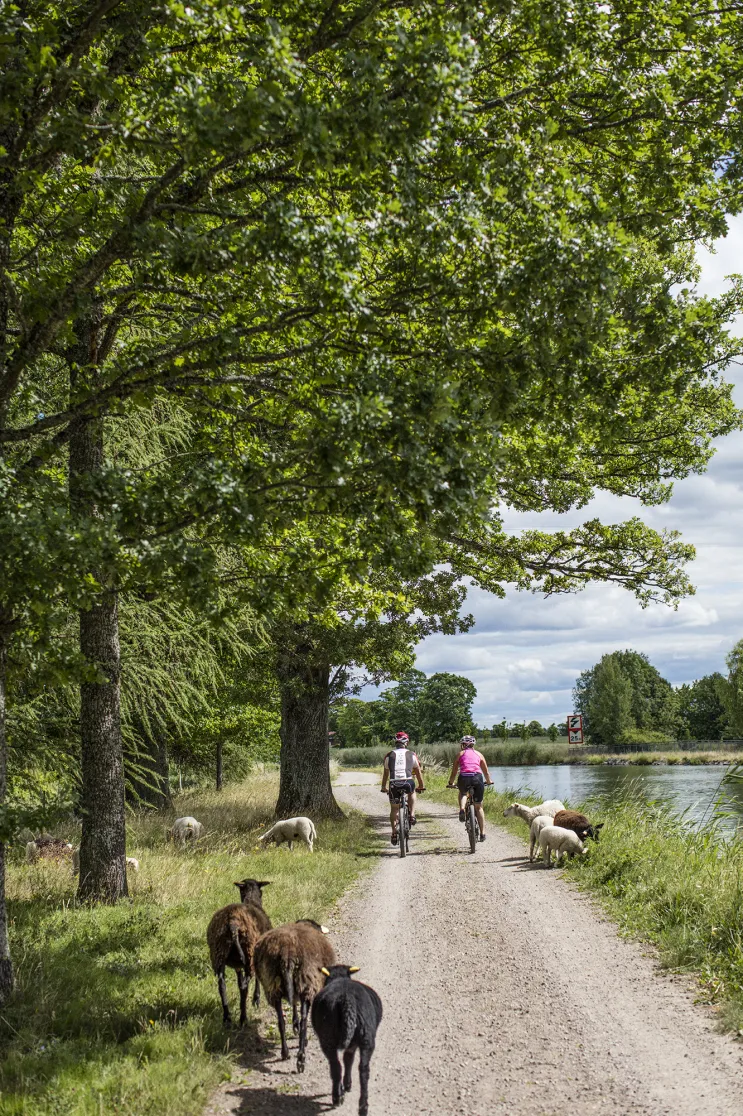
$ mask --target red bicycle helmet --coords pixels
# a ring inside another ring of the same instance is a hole
[[[395,742],[407,744],[409,741],[409,735],[402,731],[395,734]]]

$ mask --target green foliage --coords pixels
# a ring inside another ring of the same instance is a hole
[[[178,798],[177,814],[193,814],[204,822],[207,834],[197,848],[183,852],[166,843],[164,833],[176,812],[138,814],[128,826],[128,853],[140,859],[140,873],[129,878],[131,901],[113,908],[77,906],[69,866],[10,864],[8,885],[18,986],[0,1021],[4,1055],[0,1071],[0,1114],[23,1112],[29,1116],[95,1116],[102,1111],[136,1112],[142,1116],[198,1116],[211,1088],[229,1076],[234,1060],[223,1028],[216,982],[210,968],[204,933],[213,910],[237,898],[232,880],[248,875],[273,881],[265,896],[265,906],[275,923],[305,916],[322,918],[367,862],[356,854],[368,841],[365,823],[355,816],[340,823],[321,823],[314,856],[278,849],[255,851],[256,838],[272,813],[277,784],[274,776],[255,776],[239,787]],[[230,1000],[236,1001],[236,981],[228,981]],[[249,1042],[256,1041],[257,1023],[251,1022]],[[74,839],[77,831],[63,827],[59,833]]]
[[[671,686],[648,661],[647,656],[630,650],[604,655],[598,664],[580,675],[573,692],[575,707],[584,716],[584,729],[594,744],[622,743],[636,730],[639,734],[653,732],[662,734],[664,741],[675,734],[677,723],[677,698]]]
[[[728,667],[728,679],[720,678],[716,679],[715,686],[716,691],[725,709],[730,726],[737,737],[743,735],[743,640],[736,643],[726,658],[726,663]]]
[[[721,697],[724,680],[719,671],[688,684],[683,684],[677,691],[678,713],[681,728],[680,733],[684,739],[705,740],[721,739],[728,730],[727,713]]]

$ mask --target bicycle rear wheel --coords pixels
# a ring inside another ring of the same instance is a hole
[[[470,801],[467,808],[467,823],[466,827],[468,831],[469,840],[471,853],[475,853],[477,845],[477,824],[474,806]]]
[[[408,810],[406,801],[403,801],[400,807],[398,819],[398,824],[399,854],[402,859],[407,855],[408,834],[409,827],[408,824]]]

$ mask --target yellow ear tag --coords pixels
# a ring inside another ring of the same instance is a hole
[[[330,974],[328,969],[322,966],[321,971],[324,975],[329,976]]]
[[[358,966],[353,966],[349,967],[349,973],[355,973],[359,971],[360,971]]]

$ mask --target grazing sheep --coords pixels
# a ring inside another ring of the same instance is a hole
[[[270,883],[248,878],[234,884],[240,891],[241,902],[223,907],[214,914],[208,926],[206,935],[209,948],[212,967],[217,977],[219,992],[223,1008],[224,1026],[230,1026],[231,1020],[226,991],[225,968],[230,967],[236,971],[240,996],[240,1027],[247,1021],[247,996],[255,944],[260,936],[271,928],[271,921],[262,908],[262,889]],[[258,1004],[259,988],[257,978],[253,1003]]]
[[[282,1001],[286,1000],[292,1009],[294,1033],[299,1031],[298,1072],[304,1072],[307,1037],[307,1020],[310,1006],[324,983],[322,971],[337,963],[334,949],[326,937],[327,929],[312,920],[304,919],[268,931],[259,938],[255,946],[253,963],[256,980],[263,988],[268,1002],[276,1012],[281,1042],[281,1060],[288,1060],[289,1054],[286,1038],[286,1027]],[[299,1003],[300,1016],[298,1021],[297,1003]]]
[[[35,865],[40,859],[57,861],[67,859],[73,856],[73,846],[69,843],[60,838],[54,837],[47,834],[43,834],[26,844],[26,863]]]
[[[326,978],[324,987],[315,997],[311,1011],[312,1026],[318,1037],[322,1049],[329,1063],[332,1082],[332,1105],[336,1106],[343,1103],[345,1093],[350,1091],[352,1083],[352,1068],[356,1049],[360,1052],[359,1067],[360,1089],[359,1116],[368,1116],[368,1087],[371,1056],[374,1050],[377,1030],[382,1017],[382,1003],[376,992],[368,986],[350,979],[351,974],[359,970],[356,966],[334,965],[323,970]],[[343,1051],[344,1073],[342,1078],[338,1051]]]
[[[184,847],[187,841],[193,842],[199,839],[203,833],[203,825],[194,818],[189,816],[176,819],[172,827],[168,830],[166,835],[168,840],[172,840]]]
[[[80,861],[80,848],[74,848],[72,855],[72,865],[73,875],[77,875],[79,873]],[[126,857],[126,868],[131,870],[137,874],[139,870],[139,862],[137,858],[131,857]]]
[[[534,851],[539,839],[539,834],[543,828],[554,824],[552,817],[549,815],[540,815],[532,821],[530,829],[530,838],[529,861],[533,863],[534,857]]]
[[[539,841],[543,854],[546,868],[551,866],[551,852],[554,851],[556,855],[555,859],[558,865],[562,856],[572,857],[577,854],[585,855],[587,851],[577,834],[573,831],[552,825],[542,829],[539,835]]]
[[[316,832],[314,824],[309,817],[296,817],[277,822],[264,834],[258,839],[261,843],[273,840],[277,846],[287,841],[289,849],[293,851],[293,840],[302,840],[311,853],[313,850],[313,843],[316,838]]]
[[[504,816],[518,816],[530,826],[533,820],[538,816],[552,816],[560,810],[565,810],[564,804],[558,800],[550,800],[533,807],[526,806],[516,802],[513,803],[504,810]]]
[[[563,828],[573,830],[584,842],[587,838],[591,838],[598,842],[600,829],[603,828],[604,823],[593,825],[584,814],[571,810],[561,810],[555,815],[554,824]]]

